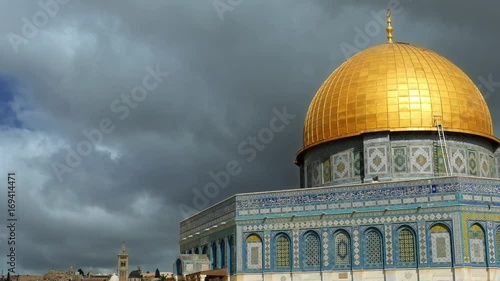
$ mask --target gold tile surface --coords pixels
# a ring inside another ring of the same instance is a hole
[[[323,84],[313,99],[307,112],[304,129],[303,147],[299,153],[310,147],[325,142],[369,132],[386,131],[396,131],[437,130],[434,121],[436,117],[440,119],[446,131],[469,133],[486,137],[498,141],[494,136],[491,116],[485,100],[476,86],[464,72],[450,61],[434,52],[424,48],[404,43],[395,43],[374,46],[359,53],[345,62],[334,71]]]

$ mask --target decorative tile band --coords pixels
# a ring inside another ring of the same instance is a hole
[[[490,194],[495,195],[500,193],[500,180],[496,180],[482,183],[467,182],[468,178],[456,178],[456,181],[440,182],[434,179],[403,182],[390,182],[377,184],[361,185],[346,187],[331,188],[327,187],[313,190],[301,190],[270,194],[265,195],[259,194],[238,197],[236,205],[239,210],[253,208],[277,208],[281,206],[291,206],[339,202],[350,202],[358,200],[368,200],[382,198],[417,196],[455,192]]]
[[[351,226],[365,224],[395,223],[398,222],[411,222],[423,220],[447,220],[451,218],[450,213],[439,213],[435,214],[406,215],[382,217],[349,219],[323,220],[302,221],[300,222],[270,223],[249,225],[245,225],[242,227],[243,231],[253,231],[272,230],[295,229],[340,226]]]

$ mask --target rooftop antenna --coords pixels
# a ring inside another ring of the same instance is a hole
[[[392,33],[393,29],[391,25],[391,16],[392,14],[391,9],[387,9],[386,13],[387,21],[387,25],[386,30],[388,34],[387,36],[388,40],[388,43],[393,43],[393,39],[392,41],[393,36]]]

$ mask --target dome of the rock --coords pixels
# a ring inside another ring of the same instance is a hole
[[[436,131],[435,120],[439,120],[446,131],[473,134],[489,138],[497,142],[497,138],[493,134],[492,120],[486,103],[477,87],[461,69],[447,59],[428,49],[405,43],[388,43],[366,49],[346,61],[329,76],[317,92],[309,107],[304,125],[303,146],[299,154],[310,147],[329,141],[370,132],[389,131]]]

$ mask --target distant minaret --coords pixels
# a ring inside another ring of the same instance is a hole
[[[120,252],[118,255],[118,266],[117,268],[119,281],[127,281],[128,275],[128,253],[125,246],[125,244],[123,241],[122,246]]]

